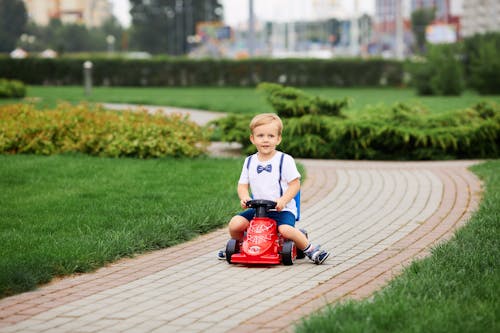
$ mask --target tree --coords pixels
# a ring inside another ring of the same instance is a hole
[[[420,8],[411,13],[412,30],[415,36],[416,42],[416,46],[417,52],[423,53],[425,52],[426,34],[426,28],[435,18],[435,8]]]
[[[60,19],[51,19],[48,25],[44,26],[40,26],[33,22],[28,22],[25,32],[29,35],[35,36],[35,43],[30,46],[31,50],[36,51],[42,51],[48,48],[55,50],[59,53],[70,52],[95,51],[105,51],[108,49],[107,38],[110,35],[114,36],[116,46],[115,50],[119,50],[122,42],[123,28],[118,22],[114,16],[109,19],[100,27],[92,28],[88,28],[80,24],[63,24]]]
[[[0,52],[10,52],[15,48],[16,42],[24,31],[28,20],[25,6],[23,0],[0,0]]]
[[[187,37],[195,33],[197,23],[205,21],[220,21],[222,17],[222,7],[217,0],[206,0],[202,1],[188,0],[130,0],[131,4],[131,8],[130,12],[132,17],[131,39],[131,43],[134,48],[149,52],[156,54],[161,53],[167,53],[173,55],[179,55],[184,54],[188,51]]]

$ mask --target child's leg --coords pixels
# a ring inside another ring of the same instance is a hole
[[[321,250],[319,245],[312,245],[304,234],[298,229],[294,227],[295,223],[295,219],[292,213],[286,214],[289,212],[282,212],[280,218],[278,229],[282,236],[295,242],[296,248],[303,250],[305,255],[306,255],[313,261],[317,264],[321,264],[329,257],[330,253],[324,250]]]
[[[243,240],[244,233],[247,229],[249,225],[249,221],[244,217],[240,215],[236,215],[230,220],[229,225],[229,233],[232,239]]]
[[[278,230],[284,238],[294,241],[295,244],[298,249],[304,250],[309,244],[309,242],[306,236],[298,229],[289,225],[283,224],[278,227]]]

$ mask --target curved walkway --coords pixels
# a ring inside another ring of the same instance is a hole
[[[295,321],[328,304],[346,298],[360,298],[368,296],[400,272],[402,268],[416,258],[426,256],[433,245],[450,237],[456,228],[464,224],[478,204],[481,182],[467,169],[474,161],[428,162],[365,162],[310,160],[299,160],[306,166],[307,180],[303,186],[303,211],[300,226],[307,229],[312,240],[334,252],[324,265],[317,266],[305,259],[292,266],[248,267],[228,264],[215,259],[215,253],[227,240],[226,230],[219,230],[184,244],[119,262],[89,274],[65,278],[34,291],[0,300],[0,332],[276,332],[291,331]]]
[[[119,111],[124,110],[145,110],[149,113],[161,112],[166,115],[173,114],[180,114],[191,117],[189,118],[194,121],[200,125],[205,125],[211,121],[225,116],[228,113],[199,110],[182,108],[166,106],[144,105],[125,104],[109,103],[101,103],[106,109]]]

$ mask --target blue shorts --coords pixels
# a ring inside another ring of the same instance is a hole
[[[294,227],[295,225],[295,221],[296,221],[295,217],[292,212],[286,211],[280,211],[282,212],[274,211],[269,211],[267,214],[268,217],[276,221],[278,226],[283,225],[288,225]],[[238,214],[238,215],[243,217],[250,221],[254,218],[255,214],[255,210],[254,208],[250,208]]]

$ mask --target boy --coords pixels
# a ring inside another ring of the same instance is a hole
[[[268,216],[277,221],[278,229],[282,236],[295,242],[296,247],[303,250],[306,255],[316,264],[321,264],[328,258],[329,253],[320,249],[320,245],[312,245],[301,231],[295,228],[297,210],[294,198],[300,189],[300,174],[297,169],[294,159],[290,156],[276,150],[276,146],[280,145],[283,125],[281,120],[276,114],[268,113],[255,116],[250,123],[251,134],[250,139],[257,149],[257,153],[246,158],[238,184],[237,190],[241,207],[246,210],[233,217],[229,223],[229,232],[232,239],[243,240],[243,235],[255,213],[255,209],[247,209],[246,203],[251,199],[249,189],[255,199],[271,200],[276,202],[276,211],[269,212]],[[225,250],[220,250],[217,255],[219,259],[225,259]],[[280,175],[280,161],[283,155],[282,166]]]

